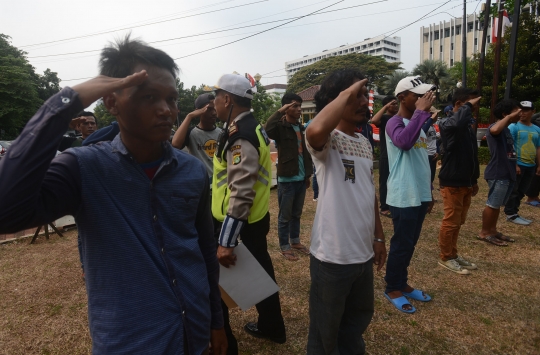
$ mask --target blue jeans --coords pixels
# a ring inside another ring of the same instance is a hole
[[[387,284],[385,292],[388,293],[394,291],[401,291],[406,288],[408,279],[408,267],[414,252],[417,241],[418,241],[429,203],[427,202],[422,202],[421,206],[404,208],[399,208],[390,206],[394,228],[394,234],[390,241],[390,249],[387,261],[385,280]]]
[[[310,320],[307,349],[307,355],[356,355],[365,353],[365,344],[362,335],[370,323],[374,312],[373,259],[361,264],[342,265],[323,262],[311,255],[310,262],[311,285],[309,300],[309,312]]]
[[[278,182],[278,202],[279,206],[278,225],[278,236],[281,250],[283,251],[291,249],[291,244],[296,244],[300,243],[300,220],[302,213],[306,191],[306,185],[305,181],[299,181],[297,182]]]

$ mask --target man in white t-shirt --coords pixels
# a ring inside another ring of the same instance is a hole
[[[319,201],[312,230],[310,270],[311,276],[310,303],[310,322],[307,349],[309,355],[328,354],[365,354],[365,345],[362,335],[372,319],[374,309],[373,264],[380,270],[386,261],[385,239],[379,216],[373,176],[373,159],[371,146],[368,140],[360,134],[355,133],[356,124],[367,121],[368,102],[365,77],[357,71],[350,69],[336,70],[324,80],[315,98],[317,115],[306,130],[307,148],[313,158],[319,185]]]

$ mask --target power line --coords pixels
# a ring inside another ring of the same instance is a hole
[[[302,18],[302,17],[292,17],[288,18],[260,23],[253,25],[249,25],[243,26],[227,29],[205,32],[162,40],[150,41],[147,43],[159,43],[193,37],[201,36],[218,33],[231,31],[250,27],[261,26],[267,24]],[[27,58],[39,58],[59,56],[79,54],[97,52],[101,51],[103,49],[98,49],[94,50],[91,50],[75,52],[55,54],[48,55],[34,56],[30,56]],[[389,1],[387,0],[381,0],[365,4],[351,6],[339,9],[331,10],[313,14],[303,16],[304,17],[317,15],[349,9],[357,7],[369,5]]]
[[[260,0],[251,3],[243,4],[221,9],[214,10],[180,17],[171,19],[154,22],[140,25],[121,28],[120,29],[110,30],[84,35],[63,39],[22,46],[19,46],[22,48],[36,46],[40,45],[67,41],[76,39],[85,38],[91,37],[103,34],[141,27],[172,21],[176,20],[181,19],[203,15],[211,13],[218,12],[235,8],[253,5],[258,3],[270,1],[268,0]]]
[[[283,27],[288,28],[297,27],[321,23],[328,22],[339,21],[345,19],[376,15],[381,14],[386,14],[390,12],[404,11],[428,6],[441,3],[437,3],[431,4],[416,6],[418,7],[411,7],[376,13],[367,14],[345,18],[341,18],[332,20],[315,22],[313,23],[294,26]],[[257,32],[253,35],[242,38],[225,44],[220,46],[215,47],[196,53],[188,55],[191,56],[215,49],[240,41],[285,25],[289,23],[293,22],[301,18],[313,15],[316,11],[315,12],[296,18],[293,20],[283,24],[263,31]],[[393,34],[419,21],[424,18],[428,17],[428,15],[452,1],[458,1],[456,0],[450,0],[445,2],[440,6],[434,9],[423,16],[419,19],[412,22],[406,25],[387,31],[386,33],[393,31],[396,31]],[[262,74],[262,76],[276,72],[281,70],[285,70],[285,68],[282,68],[275,70]],[[64,81],[69,81],[89,79],[93,77],[87,77],[89,78],[84,78],[61,80]],[[333,6],[341,1],[336,3],[324,8],[327,8]],[[175,58],[175,60],[187,57],[187,55],[183,57]],[[368,5],[373,3],[370,3],[362,5],[356,5],[359,6],[363,6]],[[338,11],[342,9],[336,9],[331,11]],[[213,39],[222,38],[223,37],[217,37]],[[153,41],[148,43],[154,43]],[[279,21],[284,21],[282,20],[276,20]],[[275,77],[280,77],[278,76],[272,76]]]
[[[216,49],[233,44],[238,42],[258,35],[272,30],[285,25],[296,21],[300,19],[313,14],[330,7],[342,2],[346,0],[340,0],[328,6],[324,7],[319,10],[317,10],[307,15],[302,16],[293,20],[287,22],[256,33],[242,38],[237,40],[226,43],[222,45],[217,46],[201,51],[173,59],[176,60],[181,59],[195,55],[203,53]]]
[[[384,38],[389,37],[405,28],[406,28],[421,20],[427,16],[445,5],[454,0],[449,0],[445,2],[445,3],[429,12],[418,19],[400,28],[394,32],[393,31],[390,35],[384,36],[386,37]]]

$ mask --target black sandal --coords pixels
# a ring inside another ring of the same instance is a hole
[[[505,242],[515,242],[515,240],[514,239],[504,235],[502,233],[498,233],[494,236],[498,239]]]
[[[508,244],[499,239],[495,236],[488,236],[484,238],[479,236],[477,236],[477,239],[484,241],[497,246],[503,247],[508,246]]]

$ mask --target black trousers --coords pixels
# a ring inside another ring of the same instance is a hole
[[[533,198],[537,198],[540,194],[540,177],[539,175],[535,175],[532,180],[526,193],[527,196]]]
[[[263,219],[257,222],[245,225],[240,234],[240,238],[242,242],[273,280],[276,281],[273,265],[267,249],[267,241],[266,237],[269,231],[270,225],[270,215],[268,212]],[[280,306],[279,293],[275,293],[266,299],[255,305],[259,315],[257,322],[257,326],[259,330],[268,335],[274,337],[281,337],[285,336],[285,328]],[[238,344],[230,326],[230,322],[228,308],[222,300],[222,306],[226,333],[228,341],[228,348],[227,355],[238,355]],[[214,228],[216,240],[218,239],[222,223],[214,219]]]
[[[516,175],[516,180],[514,185],[513,190],[504,209],[505,214],[508,216],[518,214],[521,201],[526,194],[532,181],[535,176],[536,168],[534,167],[528,167],[520,166],[521,174]]]
[[[387,182],[389,175],[389,163],[387,158],[379,158],[379,193],[380,211],[388,211],[390,207],[386,204],[387,192]]]

